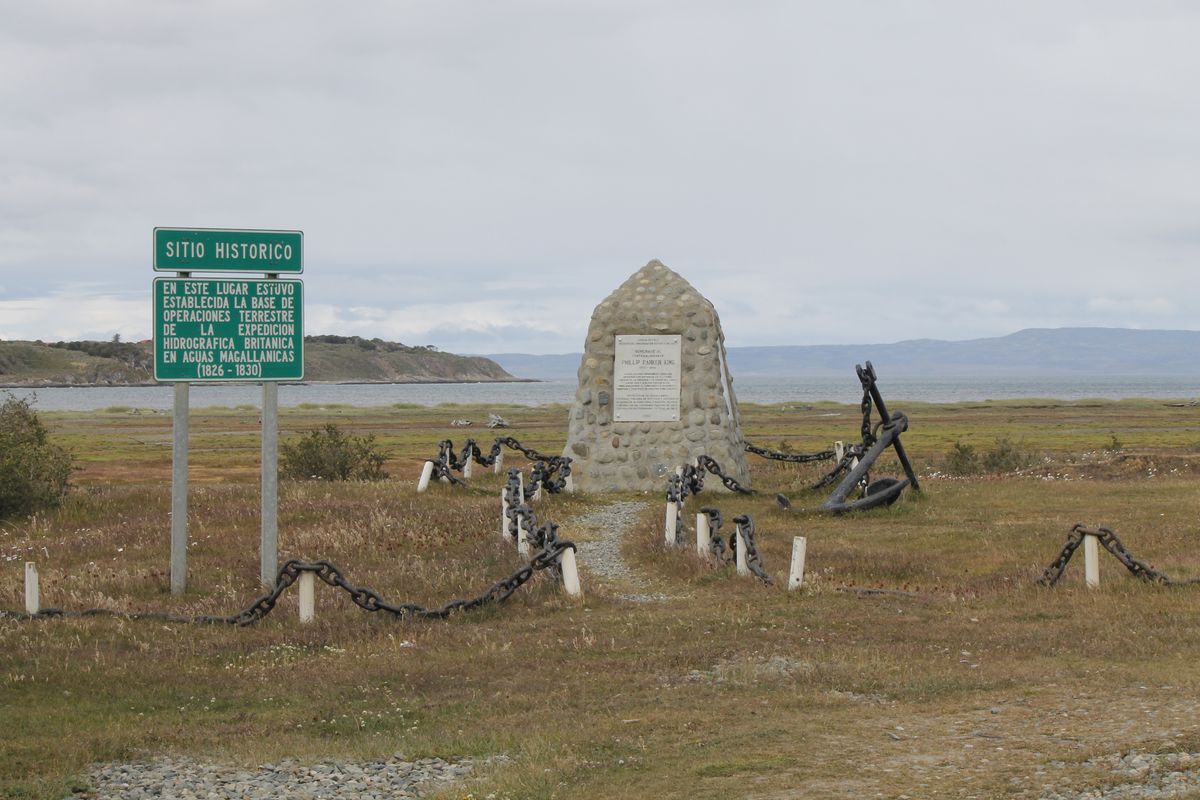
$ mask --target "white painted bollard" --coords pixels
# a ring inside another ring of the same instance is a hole
[[[806,554],[806,538],[802,536],[797,536],[793,538],[793,544],[788,586],[789,591],[800,588],[803,582],[804,567]]]
[[[495,474],[500,474],[502,470],[503,458],[503,453],[501,450],[497,455],[494,461],[493,470]]]
[[[531,502],[536,502],[541,501],[542,497],[542,493],[543,487],[540,481],[536,486],[534,492],[531,497]]]
[[[518,484],[518,498],[524,503],[524,477],[523,472],[519,471],[517,472]]]
[[[568,474],[565,479],[564,488],[567,493],[574,493],[573,476]]]
[[[506,487],[501,489],[501,510],[499,531],[502,539],[508,537],[508,504]]]
[[[417,492],[422,493],[426,491],[429,485],[435,464],[431,461],[425,461],[422,470],[417,487]]]
[[[1087,587],[1091,588],[1098,587],[1100,582],[1099,569],[1099,560],[1098,537],[1085,534],[1084,539],[1085,573],[1085,582]]]
[[[835,459],[835,462],[840,463],[845,454],[845,446],[843,441],[835,441],[833,447]]]
[[[564,588],[568,595],[573,596],[581,596],[582,592],[577,566],[575,551],[569,548],[562,551],[561,562]]]
[[[708,515],[703,513],[696,513],[696,547],[697,555],[703,558],[707,556],[709,550],[710,538],[710,528]]]
[[[463,465],[462,475],[464,479],[471,479],[473,472],[473,465],[474,461],[473,456],[469,455],[468,456]]]
[[[678,517],[676,502],[669,500],[666,503],[664,538],[666,545],[674,545],[676,540]]]
[[[299,601],[299,619],[302,624],[311,623],[315,618],[315,581],[316,577],[313,572],[301,572],[298,579]]]
[[[524,515],[518,516],[517,523],[517,548],[520,555],[527,556],[531,554],[531,547],[529,539]]]
[[[736,571],[738,575],[749,575],[750,571],[748,565],[746,539],[741,524],[736,527],[736,540],[737,544],[736,561]]]
[[[40,595],[38,574],[35,562],[25,562],[25,605],[27,613],[32,615],[37,614],[40,609]]]

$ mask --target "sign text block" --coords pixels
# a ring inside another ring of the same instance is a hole
[[[301,380],[303,375],[302,281],[294,280],[163,278],[155,278],[153,294],[154,370],[156,381],[268,381]]]

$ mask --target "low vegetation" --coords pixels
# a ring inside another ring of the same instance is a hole
[[[365,481],[383,480],[388,476],[382,467],[388,456],[377,447],[374,435],[356,436],[346,434],[334,423],[327,423],[322,429],[312,431],[292,442],[285,442],[280,445],[280,478],[296,480],[318,479],[332,481],[360,480]]]
[[[9,394],[0,405],[0,520],[25,515],[57,506],[68,491],[72,467],[72,457],[64,448],[51,441],[47,431],[28,400],[17,398]]]
[[[621,554],[643,587],[662,599],[634,603],[624,578],[606,578],[581,557],[585,599],[574,602],[544,573],[502,605],[431,624],[363,613],[343,594],[320,584],[316,623],[300,626],[293,593],[263,623],[244,629],[104,619],[0,620],[0,796],[60,800],[81,785],[88,763],[172,754],[252,766],[280,759],[506,756],[439,798],[1041,797],[1133,780],[1096,766],[1118,754],[1200,752],[1200,587],[1160,587],[1138,581],[1104,553],[1099,589],[1086,590],[1078,563],[1053,590],[1034,583],[1076,522],[1109,525],[1138,557],[1180,579],[1200,576],[1193,510],[1200,470],[1200,420],[1195,410],[1152,403],[1019,401],[946,405],[895,403],[912,421],[904,440],[924,488],[886,509],[840,519],[812,512],[825,495],[807,489],[829,465],[750,460],[757,496],[743,497],[708,490],[687,502],[688,521],[701,504],[755,516],[762,562],[777,584],[769,587],[662,542],[662,495],[548,496],[534,507],[539,519],[560,522],[562,538],[588,543],[606,535],[600,512],[614,499],[641,504]],[[42,414],[51,436],[75,450],[82,469],[61,507],[0,526],[0,609],[21,607],[21,562],[38,561],[45,605],[227,613],[248,603],[258,587],[258,422],[253,410],[193,410],[188,593],[168,594],[170,419],[164,414]],[[475,594],[521,562],[497,532],[501,476],[478,468],[468,488],[436,484],[417,496],[415,480],[441,438],[464,436],[454,417],[484,418],[490,408],[283,409],[285,439],[322,431],[331,420],[349,437],[375,436],[391,481],[284,482],[280,500],[280,557],[327,558],[387,599],[429,605]],[[810,453],[858,435],[857,407],[831,404],[742,407],[748,440]],[[563,447],[565,407],[503,409],[517,439],[545,453]],[[959,444],[984,456],[1005,440],[1038,457],[1021,470],[947,476],[944,464]],[[792,537],[807,537],[807,585],[796,593],[785,590]],[[872,477],[900,474],[885,456]],[[779,509],[774,492],[788,494],[794,510]],[[509,450],[505,466],[529,466]]]
[[[1015,472],[1031,466],[1036,463],[1037,457],[1025,444],[1014,442],[1006,436],[997,439],[991,447],[981,453],[973,446],[956,440],[945,460],[945,470],[948,474],[962,476],[974,475],[982,473],[999,474]]]

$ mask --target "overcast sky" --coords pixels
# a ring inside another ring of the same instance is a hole
[[[155,226],[303,229],[307,332],[371,335],[460,352],[569,352],[581,350],[591,309],[651,257],[677,270],[717,306],[730,345],[887,342],[918,337],[961,339],[1007,334],[1024,327],[1105,326],[1195,329],[1200,235],[1200,5],[1193,2],[966,2],[771,2],[274,2],[35,2],[0,0],[0,339],[143,338],[150,336],[151,232]]]

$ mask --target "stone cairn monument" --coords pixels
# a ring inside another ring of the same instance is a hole
[[[704,454],[716,460],[727,474],[748,488],[749,478],[739,412],[727,365],[723,334],[715,307],[683,278],[655,259],[630,277],[594,309],[587,335],[564,454],[572,459],[573,490],[583,492],[664,491],[668,475]]]

